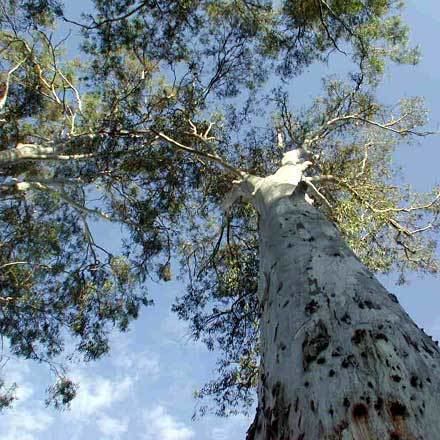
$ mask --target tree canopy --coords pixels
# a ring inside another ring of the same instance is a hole
[[[392,107],[380,103],[375,95],[387,62],[416,64],[419,50],[408,45],[408,30],[400,17],[403,2],[396,0],[289,0],[272,2],[265,0],[132,0],[94,1],[94,13],[72,21],[58,0],[10,0],[1,2],[0,17],[1,84],[0,119],[0,332],[13,355],[49,363],[57,379],[48,396],[57,407],[70,403],[77,389],[55,362],[73,337],[75,354],[80,353],[85,360],[95,360],[109,351],[108,334],[115,327],[124,332],[143,306],[152,304],[146,288],[149,281],[168,281],[177,262],[188,291],[177,298],[174,310],[190,323],[195,337],[222,351],[217,378],[200,390],[199,396],[213,396],[218,414],[237,411],[250,402],[258,363],[258,217],[250,205],[242,202],[225,211],[223,203],[235,180],[247,173],[264,176],[276,170],[284,151],[300,146],[308,152],[316,180],[309,181],[309,196],[339,228],[352,249],[371,270],[384,273],[413,270],[435,273],[438,269],[435,238],[440,206],[439,188],[428,194],[417,194],[404,184],[391,163],[395,148],[425,134],[426,112],[421,98],[405,98]],[[324,77],[322,92],[308,107],[295,108],[290,97],[296,79],[313,63],[324,63],[337,54],[350,60],[351,70],[345,77]],[[119,255],[108,251],[95,242],[90,224],[100,220],[124,224],[125,232]],[[70,58],[63,29],[68,26],[82,31],[81,52]],[[13,389],[3,388],[0,405],[6,406],[13,401]]]

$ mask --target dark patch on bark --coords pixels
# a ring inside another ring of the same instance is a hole
[[[348,325],[350,325],[352,321],[351,322],[351,318],[349,314],[347,313],[346,313],[341,317],[341,321],[347,324]]]
[[[350,406],[350,401],[346,396],[343,401],[343,403],[344,407],[349,408]]]
[[[325,363],[326,361],[325,357],[321,357],[319,358],[318,358],[316,362],[321,365]]]
[[[311,300],[310,302],[306,304],[305,309],[306,314],[311,315],[315,313],[319,308],[320,307],[318,302],[315,300]]]
[[[349,426],[348,422],[346,420],[342,420],[339,424],[335,426],[334,430],[335,432],[338,436],[338,438],[341,438],[341,436],[344,430],[346,430]]]
[[[375,303],[370,300],[364,300],[364,304],[368,309],[373,310],[381,310],[381,306]]]
[[[368,417],[368,408],[365,404],[361,403],[359,403],[354,405],[352,412],[353,417],[356,418]]]
[[[364,302],[357,294],[351,299],[357,304],[360,309],[365,309],[365,307],[366,307]]]
[[[312,412],[315,412],[316,410],[315,403],[312,399],[310,402],[310,407]]]
[[[303,354],[303,366],[304,370],[307,370],[309,366],[313,361],[317,359],[321,352],[323,352],[329,345],[330,341],[330,337],[327,328],[322,320],[319,320],[311,331],[306,333],[302,346]]]
[[[339,243],[337,242],[330,242],[322,248],[325,254],[331,257],[342,257],[343,255],[341,252],[341,248]]]
[[[331,369],[330,368],[328,375],[330,376],[328,377],[331,377],[335,376],[336,372],[335,374],[335,370]]]
[[[392,375],[391,378],[393,381],[398,383],[403,379],[398,375]]]
[[[262,304],[265,305],[268,300],[270,291],[270,285],[271,281],[270,277],[270,273],[264,272],[265,282],[265,287],[263,295]]]
[[[405,405],[397,401],[393,401],[389,402],[388,406],[391,416],[391,421],[393,425],[394,430],[389,434],[393,433],[395,434],[394,438],[398,438],[402,440],[411,439],[411,440],[416,438],[409,430],[405,420],[409,415],[408,411]]]
[[[407,409],[405,405],[397,401],[395,401],[389,403],[389,407],[390,413],[393,418],[400,417],[405,418],[409,416],[408,410]]]
[[[284,389],[280,381],[275,383],[271,391],[273,397],[274,403],[272,408],[268,408],[264,415],[266,423],[266,427],[265,438],[269,439],[274,438],[282,440],[288,440],[288,436],[289,426],[288,421],[291,405],[286,405],[284,394]]]
[[[398,432],[397,432],[394,431],[390,433],[390,440],[402,440]]]
[[[346,356],[341,363],[341,366],[344,368],[353,367],[357,367],[358,365],[358,363],[354,355],[350,354],[351,355]]]
[[[296,224],[296,226],[298,230],[305,229],[305,227],[303,223],[299,222]]]
[[[391,293],[388,294],[392,302],[399,304],[399,302],[397,296]]]
[[[422,347],[425,352],[432,356],[434,355],[434,351],[429,348],[425,341],[422,341]]]
[[[280,324],[277,324],[275,329],[274,336],[273,342],[274,340],[274,342],[276,341],[279,325]]]
[[[351,339],[354,344],[358,345],[365,339],[366,335],[366,330],[364,329],[356,329]]]
[[[318,295],[320,292],[320,288],[319,290],[317,279],[313,278],[309,278],[308,280],[309,288],[310,295]]]
[[[284,303],[282,307],[283,308],[284,308],[288,305],[290,301],[287,299]]]
[[[383,341],[388,342],[388,338],[384,333],[380,332],[375,332],[377,333],[373,333],[373,335],[374,339],[379,340],[385,340]]]
[[[375,404],[374,405],[375,410],[379,412],[383,409],[384,402],[382,398],[380,397],[378,397]]]
[[[415,341],[414,342],[410,336],[404,333],[402,333],[403,336],[408,345],[413,347],[416,351],[420,352],[420,350],[418,345]]]
[[[333,350],[332,355],[332,357],[340,357],[342,355],[343,351],[342,347],[338,346]]]

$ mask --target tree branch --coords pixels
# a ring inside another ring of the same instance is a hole
[[[128,18],[146,6],[147,2],[144,1],[139,5],[120,16],[106,19],[99,22],[96,22],[92,25],[86,25],[69,19],[64,16],[61,17],[65,22],[79,26],[87,30],[91,30],[96,29],[100,27],[105,24],[116,22]]]
[[[432,201],[424,205],[406,207],[404,208],[388,208],[384,209],[376,208],[369,202],[350,184],[342,179],[332,175],[324,175],[322,176],[315,176],[307,178],[306,183],[311,184],[311,182],[315,182],[332,181],[340,184],[346,188],[350,192],[371,211],[376,214],[381,214],[394,212],[395,213],[403,212],[408,213],[417,210],[422,210],[431,208],[436,203],[440,200],[440,191]],[[411,236],[417,233],[425,231],[434,227],[431,223],[424,227],[418,228],[414,230],[409,230],[392,217],[387,220],[391,226],[406,236]]]
[[[36,190],[48,192],[53,194],[61,199],[69,205],[78,211],[86,215],[90,215],[97,216],[107,221],[112,219],[109,215],[99,210],[95,209],[87,208],[86,206],[82,205],[70,197],[68,194],[61,190],[57,190],[50,187],[50,186],[37,181],[28,182],[24,181],[15,183],[15,187],[20,191]]]
[[[236,168],[225,161],[222,157],[217,154],[200,151],[182,144],[162,132],[151,129],[149,130],[160,138],[166,141],[175,147],[179,150],[201,157],[218,164],[227,171],[232,172],[235,176],[240,178],[245,177],[246,173]]]
[[[26,144],[18,143],[15,149],[12,149],[0,151],[0,167],[13,164],[34,160],[57,160],[61,161],[68,160],[80,160],[95,157],[97,155],[93,153],[69,155],[57,154],[56,151],[56,147],[49,147],[36,144]]]

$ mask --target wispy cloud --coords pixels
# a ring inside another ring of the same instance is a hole
[[[36,440],[35,434],[46,431],[53,422],[53,417],[43,410],[32,410],[29,408],[20,408],[8,410],[7,416],[3,418],[0,430],[2,440]]]
[[[144,436],[144,440],[155,440],[159,439],[164,440],[188,440],[194,438],[195,432],[183,423],[176,420],[173,416],[169,414],[163,406],[157,405],[151,410],[144,412],[144,418],[146,431]]]
[[[107,409],[113,404],[118,401],[124,400],[129,394],[133,386],[133,379],[128,376],[113,380],[108,379],[98,375],[91,376],[87,376],[80,374],[73,375],[74,380],[80,384],[77,397],[73,400],[70,415],[81,418],[90,416],[101,410]]]
[[[114,355],[110,362],[121,371],[121,369],[130,375],[135,380],[139,380],[141,376],[144,381],[147,377],[151,380],[156,380],[160,374],[160,367],[159,356],[155,353],[147,351],[137,352],[133,350],[132,352],[125,350],[114,350]]]
[[[111,348],[112,346],[110,361],[112,367],[116,367],[117,371],[128,374],[135,380],[146,379],[155,380],[159,377],[161,372],[160,359],[158,353],[148,349],[139,350],[139,348],[133,342],[133,338],[128,338],[126,333],[113,333],[111,340]]]
[[[4,364],[4,368],[1,369],[2,378],[5,382],[5,386],[6,388],[15,383],[17,384],[15,395],[17,399],[14,403],[14,407],[22,406],[25,402],[31,398],[35,391],[34,387],[29,380],[31,377],[31,361],[16,358],[7,352],[5,356],[7,360]],[[0,354],[0,361],[3,361],[3,358]]]
[[[102,434],[113,440],[117,440],[121,439],[122,434],[126,433],[128,429],[128,423],[127,419],[120,419],[103,414],[96,420],[97,427]]]

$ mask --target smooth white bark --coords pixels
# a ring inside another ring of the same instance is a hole
[[[80,154],[70,155],[58,154],[58,151],[56,147],[49,147],[36,144],[23,144],[19,143],[15,149],[9,149],[0,151],[0,166],[9,165],[34,160],[52,160],[56,161],[77,160],[94,157],[94,154]]]
[[[304,186],[301,181],[305,167],[303,161],[297,160],[283,166],[273,176],[244,183],[254,189],[245,191],[260,213],[260,297],[262,305],[261,332],[261,374],[258,392],[258,406],[255,420],[248,432],[248,440],[417,440],[440,440],[440,353],[436,344],[418,328],[398,303],[395,295],[389,294],[342,240],[338,231],[318,210],[305,201]]]

